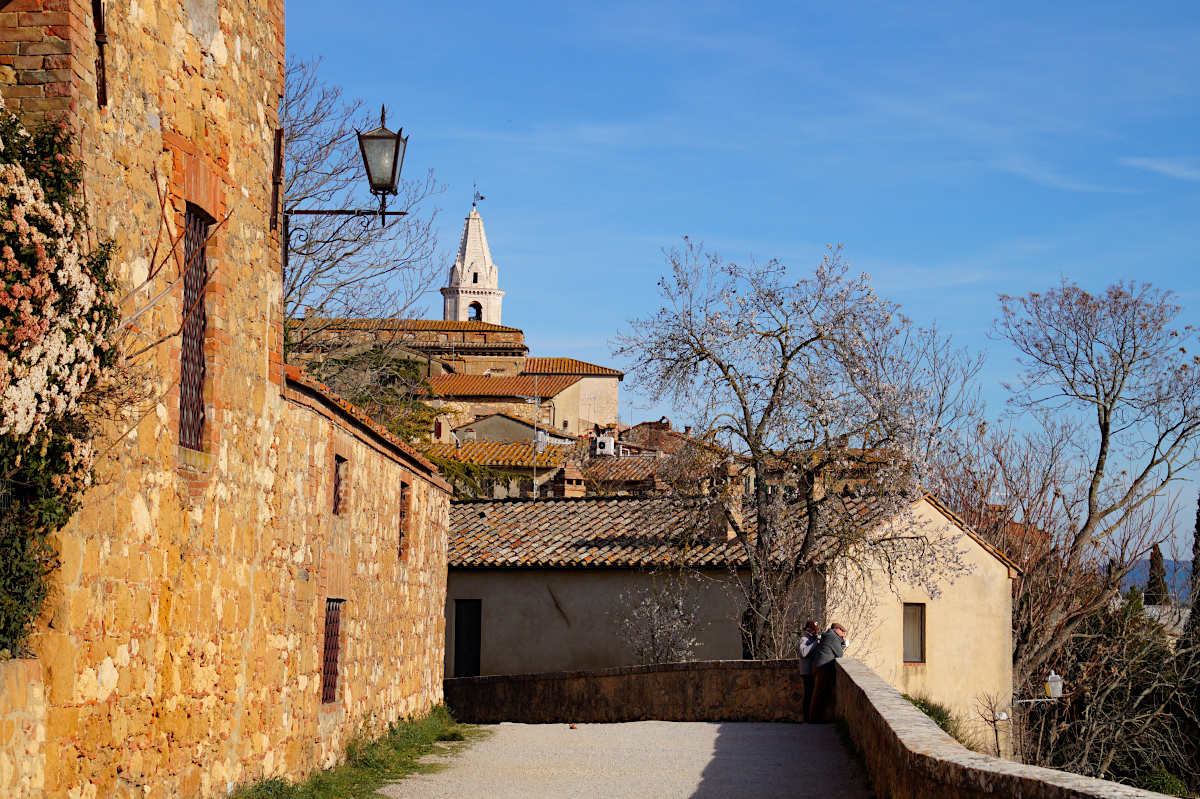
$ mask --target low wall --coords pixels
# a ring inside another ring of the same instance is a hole
[[[503,675],[445,679],[444,688],[445,702],[460,721],[475,723],[519,722],[524,723],[599,723],[650,720],[679,721],[761,721],[794,722],[802,719],[803,686],[798,677],[796,660],[769,661],[711,661],[534,674]]]
[[[883,799],[924,799],[933,795],[941,799],[981,799],[985,797],[1020,799],[1126,799],[1163,796],[1120,784],[1017,763],[975,753],[965,749],[874,672],[859,661],[844,659],[837,661],[837,715],[844,719],[859,750],[863,753],[875,791]]]
[[[41,799],[44,787],[46,703],[41,663],[36,660],[17,659],[0,662],[0,795],[6,799]]]

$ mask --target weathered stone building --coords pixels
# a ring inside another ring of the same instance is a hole
[[[0,735],[0,773],[14,763],[20,773],[0,785],[5,797],[222,797],[234,784],[270,775],[297,776],[340,759],[349,735],[428,708],[441,697],[448,486],[424,458],[282,362],[280,242],[273,220],[272,166],[283,77],[283,0],[179,0],[94,4],[85,0],[16,0],[0,4],[0,95],[30,123],[56,114],[79,133],[93,233],[113,239],[121,277],[128,290],[157,274],[124,308],[150,307],[138,320],[146,354],[157,395],[147,408],[113,424],[108,449],[80,514],[58,535],[57,587],[31,642],[39,663],[21,671],[30,684],[9,696],[15,666],[5,669],[3,714],[11,712],[33,735]]]

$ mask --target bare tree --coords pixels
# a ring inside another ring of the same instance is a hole
[[[699,605],[685,571],[681,569],[664,569],[650,573],[650,583],[648,587],[628,589],[620,599],[624,602],[616,622],[617,633],[631,649],[640,664],[676,663],[692,660],[692,650],[701,645],[696,636],[700,626]]]
[[[287,353],[337,350],[340,344],[331,334],[336,319],[374,320],[378,324],[419,314],[418,301],[444,270],[444,256],[439,254],[435,219],[439,209],[426,205],[430,197],[444,190],[431,169],[421,178],[402,180],[393,208],[410,213],[383,226],[377,217],[294,216],[283,286]],[[362,101],[345,99],[342,88],[326,83],[318,73],[320,59],[308,60],[291,57],[288,61],[280,113],[284,136],[284,201],[286,209],[367,209],[375,202],[366,195],[356,131],[378,127],[378,118],[364,110]],[[359,351],[372,330],[359,327],[359,335],[343,345]]]
[[[1091,585],[1047,603],[1034,593],[1048,585],[1026,580],[1018,598],[1013,662],[1026,671],[1044,666],[1084,620],[1112,602],[1132,564],[1167,533],[1146,537],[1158,520],[1173,518],[1169,488],[1200,462],[1200,382],[1196,373],[1200,360],[1186,352],[1193,329],[1173,327],[1182,310],[1171,292],[1136,283],[1117,283],[1095,296],[1064,279],[1059,287],[1021,297],[1003,296],[995,333],[1015,345],[1022,372],[1012,391],[1011,406],[1036,421],[1040,444],[1036,456],[1044,462],[1034,496],[1048,511],[1047,527],[1056,556],[1053,568],[1070,577],[1099,575]],[[1040,603],[1046,618],[1035,623],[1025,606]],[[1099,553],[1109,558],[1102,571],[1096,561]],[[1025,517],[1022,523],[1040,525],[1041,519]],[[1011,465],[1005,471],[1014,475],[1019,466]]]
[[[921,585],[936,596],[938,579],[966,571],[954,538],[934,535],[917,527],[909,509],[918,497],[927,452],[936,446],[937,429],[958,398],[971,392],[955,389],[955,379],[942,379],[944,406],[939,408],[931,369],[961,373],[973,363],[942,346],[937,332],[917,330],[891,303],[874,295],[868,276],[852,274],[834,247],[808,278],[791,281],[778,261],[746,266],[730,263],[685,239],[684,248],[666,253],[672,271],[658,282],[663,305],[654,315],[633,321],[614,343],[614,354],[630,359],[636,388],[654,402],[667,401],[695,423],[704,442],[735,455],[755,477],[750,496],[743,496],[740,480],[719,467],[692,481],[694,497],[721,512],[744,557],[750,647],[754,657],[787,657],[795,645],[791,595],[805,576],[834,563],[860,572],[864,580],[881,571],[888,579]],[[943,353],[936,363],[930,352]]]

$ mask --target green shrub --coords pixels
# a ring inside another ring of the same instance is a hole
[[[456,723],[446,708],[440,704],[423,717],[394,722],[383,735],[374,739],[354,739],[346,747],[346,762],[333,768],[312,773],[304,782],[291,783],[279,778],[266,779],[238,788],[230,799],[362,799],[375,796],[377,789],[389,781],[398,779],[420,770],[433,770],[430,766],[422,766],[417,762],[420,757],[435,752],[434,742],[467,740],[470,729]]]
[[[1146,790],[1177,797],[1187,797],[1192,796],[1183,781],[1169,772],[1164,767],[1156,771],[1139,777],[1136,782],[1136,787]]]
[[[904,693],[903,697],[924,713],[936,723],[938,727],[950,735],[963,746],[974,751],[981,752],[985,751],[985,747],[975,732],[958,717],[954,714],[950,707],[944,704],[934,701],[923,695],[913,696]]]

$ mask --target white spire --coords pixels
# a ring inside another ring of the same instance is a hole
[[[444,297],[444,319],[452,321],[465,321],[475,318],[488,323],[500,324],[501,299],[505,292],[498,290],[498,269],[492,260],[482,220],[475,206],[466,218],[458,255],[450,273],[449,285],[441,290]]]

